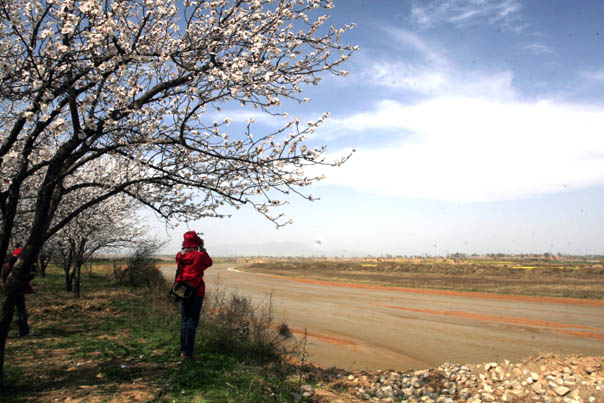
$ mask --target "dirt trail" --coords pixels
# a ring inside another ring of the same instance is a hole
[[[564,298],[548,298],[524,296],[512,296],[339,283],[242,272],[234,264],[218,264],[206,273],[207,288],[222,287],[252,297],[254,302],[260,304],[266,300],[272,291],[277,316],[287,321],[295,334],[303,334],[306,328],[309,344],[310,360],[325,366],[336,366],[347,369],[399,369],[436,367],[444,361],[474,363],[507,359],[514,361],[539,353],[602,355],[604,351],[604,302]],[[166,265],[162,267],[168,278],[173,277],[174,265]]]

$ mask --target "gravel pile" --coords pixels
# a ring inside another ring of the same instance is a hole
[[[470,403],[489,402],[604,402],[604,357],[582,357],[578,356],[560,357],[551,355],[535,357],[522,363],[516,364],[508,362],[465,365],[446,363],[435,369],[412,371],[362,371],[348,372],[340,371],[335,374],[316,378],[316,386],[304,384],[297,400],[324,402],[368,401],[373,402],[430,402],[443,403],[466,402]]]

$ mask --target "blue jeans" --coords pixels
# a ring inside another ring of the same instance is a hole
[[[181,352],[184,356],[193,356],[196,330],[200,317],[201,310],[203,302],[203,296],[196,296],[191,298],[191,300],[185,303],[181,303],[181,332],[180,336]]]
[[[15,305],[17,309],[19,329],[20,336],[24,336],[28,335],[30,331],[29,326],[27,320],[28,317],[26,309],[25,300],[25,296],[22,294],[17,294],[15,301]]]

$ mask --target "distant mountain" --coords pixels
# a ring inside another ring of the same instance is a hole
[[[273,256],[277,257],[298,256],[345,256],[350,254],[350,251],[327,251],[319,245],[311,246],[302,243],[290,242],[273,242],[275,243],[251,244],[234,244],[209,246],[210,253],[214,256],[232,257],[241,256]]]

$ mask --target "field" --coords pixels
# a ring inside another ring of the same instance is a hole
[[[515,258],[495,259],[448,259],[436,258],[414,259],[340,259],[267,258],[250,260],[242,269],[246,271],[275,275],[319,280],[333,282],[369,284],[387,286],[452,290],[504,294],[596,299],[604,299],[604,269],[601,261],[589,260],[558,260]]]

